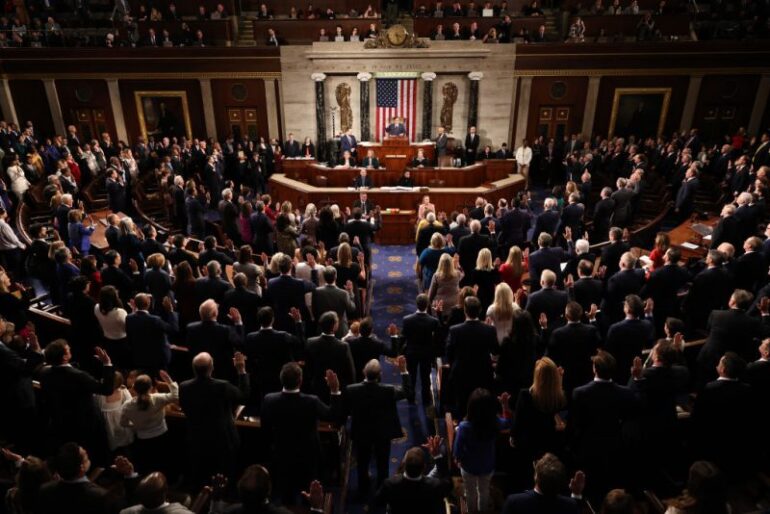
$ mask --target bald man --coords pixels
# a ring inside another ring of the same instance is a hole
[[[186,328],[187,344],[192,354],[206,352],[213,356],[215,367],[214,376],[235,383],[236,375],[232,360],[235,348],[242,345],[244,337],[244,328],[240,312],[237,308],[230,308],[227,316],[233,324],[232,326],[225,325],[218,322],[219,310],[217,303],[213,299],[208,299],[201,304],[199,308],[200,321],[189,323]]]
[[[363,372],[364,382],[348,385],[343,396],[345,413],[352,417],[351,438],[355,447],[358,470],[358,482],[359,494],[363,496],[368,494],[370,488],[369,465],[373,451],[375,456],[377,471],[377,488],[383,483],[389,474],[390,445],[392,439],[401,437],[403,434],[396,407],[397,402],[412,396],[412,386],[407,369],[407,362],[405,356],[398,356],[397,363],[401,378],[401,385],[397,386],[381,383],[382,371],[380,362],[374,358],[365,365]]]
[[[180,404],[187,418],[188,438],[188,452],[191,468],[191,487],[198,488],[213,475],[219,472],[231,477],[235,469],[236,457],[240,442],[234,423],[233,414],[235,407],[246,402],[250,393],[249,379],[245,365],[246,357],[237,351],[232,359],[238,378],[238,387],[226,381],[213,378],[214,361],[211,355],[204,352],[195,356],[192,363],[194,378],[180,384],[179,395]]]

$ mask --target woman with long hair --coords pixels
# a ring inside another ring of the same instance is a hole
[[[667,507],[666,514],[728,514],[730,510],[727,501],[727,482],[724,475],[713,463],[706,461],[696,461],[690,466],[686,490],[679,497],[666,501]]]
[[[652,263],[652,267],[650,271],[652,271],[664,265],[663,257],[670,246],[670,239],[668,234],[664,232],[659,232],[655,238],[653,250],[649,253],[649,258]]]
[[[514,295],[511,288],[504,282],[497,285],[495,289],[494,300],[487,310],[486,314],[488,323],[496,327],[498,343],[502,344],[505,337],[509,335],[512,329],[514,312],[522,309],[514,302]]]
[[[91,298],[98,301],[99,295],[103,284],[100,271],[99,271],[96,257],[91,254],[80,259],[80,274],[88,278],[90,285],[88,293]]]
[[[298,247],[298,240],[299,233],[295,225],[292,220],[294,216],[292,212],[286,213],[282,207],[281,213],[277,217],[275,225],[276,237],[276,244],[278,251],[282,252],[293,257],[295,251]],[[285,201],[284,206],[288,203]]]
[[[488,248],[484,248],[479,251],[476,262],[476,266],[471,275],[471,284],[477,287],[476,294],[480,301],[482,308],[482,312],[485,312],[493,300],[495,287],[500,280],[498,271],[494,266],[491,252]]]
[[[116,371],[114,377],[114,386],[113,391],[109,396],[95,395],[95,399],[104,419],[107,438],[110,450],[114,452],[121,449],[125,449],[133,442],[134,436],[133,432],[128,428],[121,424],[121,415],[123,406],[132,398],[131,394],[124,385],[124,378],[121,372]]]
[[[160,306],[164,298],[169,295],[172,289],[172,280],[169,274],[166,270],[166,257],[161,253],[154,253],[147,258],[148,267],[145,271],[144,276],[144,282],[147,292],[151,294],[156,305]]]
[[[127,311],[124,309],[117,290],[114,286],[109,285],[103,287],[100,292],[98,302],[94,307],[94,314],[101,327],[104,340],[104,347],[114,362],[117,368],[124,369],[128,368],[130,351],[127,345],[126,323]]]
[[[300,231],[300,244],[304,246],[308,245],[313,246],[317,246],[317,232],[319,221],[315,204],[309,203],[305,206],[305,211]]]
[[[517,391],[531,383],[533,371],[540,339],[531,315],[525,310],[514,310],[512,321],[512,328],[510,332],[502,341],[495,374],[498,382],[498,390],[511,391]]]
[[[247,278],[247,289],[260,295],[262,294],[261,288],[258,282],[259,277],[263,274],[259,266],[256,265],[253,254],[252,249],[250,245],[244,245],[239,248],[238,255],[238,259],[233,265],[233,273],[243,273]]]
[[[458,293],[455,303],[450,308],[446,303],[443,307],[444,312],[449,311],[447,317],[448,317],[447,324],[447,328],[456,325],[465,321],[464,304],[466,298],[468,297],[475,296],[475,290],[470,286],[464,286]]]
[[[523,253],[520,247],[516,246],[512,246],[509,251],[506,261],[500,266],[499,271],[501,281],[506,283],[514,293],[522,288],[522,278],[528,267]]]
[[[330,207],[327,206],[322,208],[319,213],[318,223],[316,233],[319,244],[322,243],[327,251],[337,246],[340,233],[341,233],[341,227],[335,222],[334,215]]]
[[[127,270],[131,259],[135,261],[139,267],[139,270],[143,272],[145,267],[145,260],[141,248],[141,240],[137,233],[136,226],[131,218],[125,217],[120,221],[119,226],[120,234],[118,240],[118,246],[123,265]]]
[[[438,267],[431,280],[428,295],[431,302],[435,301],[439,302],[443,305],[450,306],[456,299],[460,289],[459,284],[464,275],[462,271],[459,267],[459,262],[458,257],[445,253],[440,256]],[[449,308],[445,311],[442,311],[444,315],[449,316]]]
[[[420,271],[421,281],[423,291],[428,291],[434,274],[438,267],[441,256],[446,253],[454,256],[455,250],[453,247],[447,247],[444,236],[440,232],[435,232],[431,237],[429,247],[424,249],[419,256],[418,262]]]
[[[179,314],[179,327],[186,327],[188,323],[198,320],[198,308],[199,304],[196,300],[195,287],[195,280],[191,265],[186,261],[181,261],[174,269],[175,278],[172,287],[176,301],[176,309]]]
[[[564,429],[564,424],[558,416],[559,412],[565,408],[566,400],[562,385],[562,371],[549,357],[544,357],[535,362],[532,386],[520,390],[515,409],[516,416],[512,434],[512,441],[514,446],[526,454],[524,459],[531,461],[540,458],[544,453],[549,452],[558,454],[562,444],[560,435]]]
[[[245,201],[240,204],[240,211],[238,220],[240,233],[242,241],[251,243],[253,240],[253,235],[251,228],[250,220],[253,209],[252,205],[249,201]]]
[[[489,491],[490,483],[495,467],[495,449],[497,436],[506,423],[497,418],[498,404],[502,405],[503,418],[507,420],[512,418],[508,403],[509,395],[504,392],[498,400],[490,391],[477,387],[468,398],[466,418],[458,425],[453,447],[453,455],[459,464],[463,480],[463,484],[469,512],[475,513],[489,511]]]
[[[9,514],[32,514],[35,510],[35,506],[38,501],[40,487],[53,479],[52,474],[48,468],[45,461],[37,457],[31,456],[23,458],[19,455],[15,455],[20,461],[15,480],[15,486],[8,491],[5,499],[5,503]]]
[[[165,406],[178,401],[178,384],[171,379],[167,372],[161,370],[159,374],[162,381],[169,391],[168,393],[161,393],[154,391],[152,378],[147,375],[141,375],[137,377],[134,383],[135,396],[123,406],[120,420],[121,426],[132,427],[136,435],[134,447],[137,467],[140,473],[146,473],[159,469],[168,464],[170,442],[165,417]]]
[[[343,243],[339,245],[337,252],[337,260],[332,266],[337,270],[336,285],[343,289],[348,281],[352,282],[353,286],[354,299],[358,311],[361,312],[361,296],[359,290],[366,287],[366,273],[364,263],[364,252],[358,252],[358,262],[354,261],[352,255],[352,249],[348,243]]]

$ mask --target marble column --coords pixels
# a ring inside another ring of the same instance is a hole
[[[120,96],[118,81],[117,79],[106,79],[110,101],[110,102],[118,140],[129,141],[126,127],[124,114]],[[136,134],[135,137],[140,135]]]
[[[370,128],[370,88],[369,84],[373,74],[366,72],[357,73],[357,78],[360,83],[360,104],[359,108],[360,126],[360,141],[371,141]]]
[[[211,83],[210,79],[199,79],[199,81],[203,106],[203,112],[207,137],[217,139],[216,121]]]
[[[598,100],[599,89],[601,77],[599,76],[589,78],[588,86],[585,105],[583,119],[582,130],[583,140],[590,140],[592,135],[593,127],[595,119],[596,108]]]
[[[479,89],[479,83],[483,76],[483,72],[471,72],[467,75],[470,80],[470,94],[468,112],[468,127],[474,126],[478,126],[478,111]]]
[[[766,74],[762,76],[758,86],[756,95],[748,127],[748,134],[757,134],[759,131],[763,116],[766,110],[770,93],[770,75]]]
[[[319,160],[327,160],[328,157],[326,149],[327,144],[326,130],[325,107],[325,91],[324,82],[326,75],[322,73],[312,73],[311,78],[315,83],[316,122],[317,136],[317,151]]]
[[[18,116],[16,112],[8,80],[6,79],[0,79],[0,108],[1,108],[6,121],[16,123],[14,124],[19,125]]]
[[[529,112],[533,77],[529,76],[525,76],[520,78],[518,89],[519,93],[518,110],[516,120],[516,133],[512,148],[515,149],[527,135]]]
[[[421,73],[421,77],[423,81],[423,105],[422,128],[422,140],[430,140],[432,136],[433,98],[433,82],[437,77],[436,73],[430,72]]]
[[[279,133],[278,114],[278,100],[276,96],[275,79],[263,79],[265,91],[265,102],[268,125],[267,129],[270,137],[274,137],[281,141],[285,139],[282,134]]]
[[[701,75],[692,75],[690,78],[680,125],[680,132],[688,132],[692,128],[695,111],[696,108],[703,76]]]
[[[54,126],[56,133],[62,135],[66,134],[66,129],[63,117],[60,103],[54,79],[43,79],[45,93],[49,106]]]

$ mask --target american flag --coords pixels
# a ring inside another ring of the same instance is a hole
[[[385,134],[385,130],[391,119],[395,116],[403,118],[410,141],[414,141],[414,137],[416,130],[416,111],[417,83],[416,79],[377,79],[376,84],[377,97],[376,124],[375,137],[381,142]]]

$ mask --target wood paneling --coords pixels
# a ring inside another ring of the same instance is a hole
[[[48,136],[53,135],[55,131],[48,101],[45,92],[44,86],[42,80],[10,80],[9,82],[14,104],[20,125],[23,126],[28,121],[32,121],[38,136]]]
[[[671,88],[672,92],[664,130],[664,134],[669,134],[679,129],[683,109],[689,83],[689,76],[643,76],[635,77],[602,77],[600,85],[594,127],[594,134],[606,136],[608,132],[613,103],[615,88]]]
[[[538,133],[538,127],[541,108],[551,108],[555,119],[557,109],[569,109],[567,120],[565,121],[567,134],[577,133],[581,132],[588,84],[588,77],[534,77],[533,81],[530,102],[527,136],[531,142]],[[513,147],[517,147],[521,142],[515,141]]]
[[[56,86],[65,125],[73,124],[77,125],[77,110],[100,110],[105,114],[107,130],[114,136],[116,132],[107,84],[104,80],[89,79],[77,80],[56,80]]]
[[[692,126],[700,128],[702,138],[712,141],[726,133],[732,134],[741,126],[745,127],[751,115],[759,81],[759,76],[722,75],[724,76],[707,76],[703,78],[695,114]]]
[[[138,91],[186,91],[191,128],[193,137],[205,137],[205,123],[202,104],[200,86],[198,81],[190,80],[123,80],[119,82],[121,101],[123,108],[127,133],[132,142],[141,134],[134,93]]]
[[[211,81],[213,100],[217,130],[219,137],[226,137],[230,132],[230,123],[228,117],[228,109],[232,108],[245,109],[256,109],[258,133],[260,136],[280,138],[280,134],[273,134],[269,133],[267,114],[265,103],[265,82],[261,79],[238,80],[223,79]],[[234,85],[238,90],[234,94]],[[245,97],[239,96],[245,91]]]

